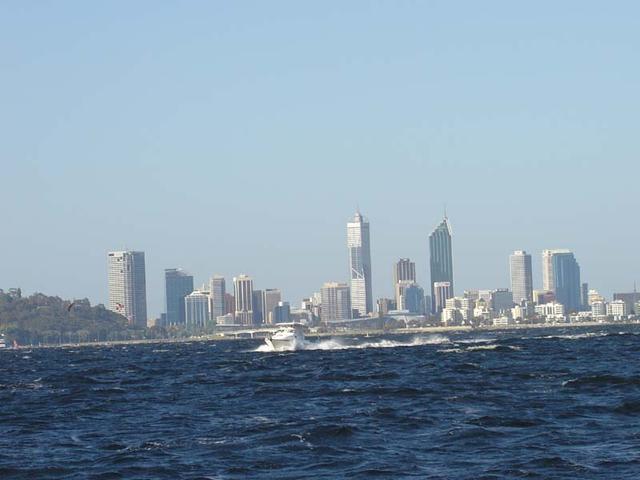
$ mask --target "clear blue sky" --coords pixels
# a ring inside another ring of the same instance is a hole
[[[358,204],[371,223],[375,296],[391,295],[391,265],[396,258],[408,256],[418,262],[418,279],[427,287],[427,234],[440,220],[445,201],[454,231],[456,288],[461,289],[508,286],[508,254],[516,248],[534,252],[535,284],[540,285],[540,251],[544,248],[571,248],[580,262],[584,279],[604,293],[629,289],[640,274],[638,205],[640,178],[640,3],[633,1],[492,1],[282,2],[40,1],[6,0],[0,3],[0,142],[2,222],[0,240],[0,286],[106,302],[106,251],[128,247],[146,251],[149,308],[156,315],[163,309],[163,268],[183,266],[201,282],[213,273],[254,275],[256,288],[279,287],[294,304],[328,280],[347,280],[346,222]]]

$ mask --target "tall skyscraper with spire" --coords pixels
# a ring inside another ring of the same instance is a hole
[[[365,316],[373,311],[373,302],[371,272],[370,235],[369,223],[364,218],[361,213],[357,211],[352,221],[347,223],[347,242],[349,253],[350,266],[351,294],[351,308],[357,311],[358,316]]]
[[[442,221],[429,236],[430,264],[430,277],[431,297],[435,299],[434,283],[448,282],[449,284],[447,295],[454,296],[452,241],[452,231],[445,211],[445,215]],[[436,302],[433,302],[432,310],[435,314]]]

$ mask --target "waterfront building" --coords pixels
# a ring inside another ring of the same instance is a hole
[[[351,305],[353,310],[357,311],[357,316],[365,316],[373,311],[373,303],[371,271],[370,236],[370,231],[369,222],[367,222],[358,210],[354,217],[353,221],[347,223],[347,244],[349,252],[351,287]]]
[[[281,291],[278,289],[265,289],[262,293],[262,309],[264,321],[265,323],[270,325],[275,323],[275,309],[282,300],[281,295]]]
[[[597,290],[591,289],[588,294],[588,302],[589,306],[596,302],[605,302],[605,299]]]
[[[377,313],[379,317],[383,317],[387,315],[389,311],[397,310],[397,305],[395,300],[388,298],[379,298],[377,301]]]
[[[436,282],[433,284],[434,300],[434,309],[435,313],[441,312],[443,308],[445,308],[447,299],[453,297],[453,294],[450,282]]]
[[[225,307],[226,284],[224,276],[214,275],[210,280],[210,311],[212,319],[215,319],[228,313]]]
[[[216,325],[223,326],[231,326],[235,325],[235,318],[233,314],[231,313],[227,313],[227,314],[220,316],[216,317]]]
[[[147,322],[145,256],[143,251],[113,251],[108,253],[108,271],[109,309],[125,317],[128,321],[129,325],[145,329]]]
[[[490,302],[491,308],[494,313],[500,314],[511,309],[514,304],[512,292],[507,289],[496,289],[491,291],[490,298]]]
[[[352,316],[351,297],[348,284],[343,283],[329,282],[324,284],[321,290],[321,320],[324,324],[331,322],[349,320]]]
[[[468,323],[473,319],[474,315],[475,301],[469,298],[463,297],[452,297],[447,299],[445,303],[446,307],[444,308],[447,310],[455,310],[459,313],[455,315],[457,319],[458,318],[462,321]]]
[[[210,292],[202,290],[195,290],[184,298],[185,310],[185,326],[192,331],[204,329],[205,328],[210,317],[209,304]]]
[[[253,296],[253,303],[252,301],[253,309],[253,325],[259,325],[265,323],[263,311],[263,303],[262,305],[263,291],[261,290],[254,290],[252,294]]]
[[[274,323],[278,324],[279,323],[287,323],[291,321],[291,311],[289,302],[284,302],[280,301],[274,309]]]
[[[607,314],[607,305],[604,301],[598,300],[591,302],[591,313],[593,318],[605,317]]]
[[[555,301],[555,295],[553,292],[544,290],[533,290],[533,299],[534,303],[539,305]]]
[[[233,279],[234,284],[235,310],[236,323],[247,326],[253,325],[253,282],[250,276],[245,275],[241,275]]]
[[[588,311],[589,309],[588,296],[589,298],[589,286],[586,282],[581,284],[581,307],[582,311]]]
[[[547,318],[547,320],[557,320],[564,319],[565,311],[565,306],[557,302],[553,302],[540,305],[535,306],[535,313],[539,315]]]
[[[453,266],[452,243],[452,231],[446,215],[442,221],[429,236],[430,266],[430,274],[431,296],[434,300],[433,305],[433,312],[436,313],[444,306],[444,302],[439,306],[436,294],[436,284],[448,283],[448,299],[454,294]]]
[[[533,301],[532,261],[531,255],[522,250],[516,250],[510,257],[510,266],[511,288],[513,295],[512,300],[519,304],[522,300]]]
[[[193,277],[181,269],[172,268],[170,269],[165,269],[165,305],[166,317],[164,320],[165,325],[171,326],[176,325],[184,325],[186,321],[185,312],[185,304],[184,300],[187,295],[194,291]]]
[[[636,291],[629,293],[613,293],[613,300],[621,300],[625,302],[628,314],[632,312],[639,313],[635,308],[636,303],[640,302],[640,293]]]
[[[225,301],[225,314],[226,314],[230,313],[235,316],[235,296],[229,293],[225,293],[224,297]]]
[[[424,308],[424,291],[415,281],[407,280],[400,280],[396,285],[396,309],[398,310],[407,311],[412,314],[421,315],[425,313]]]
[[[618,299],[620,300],[614,300],[607,304],[607,316],[611,316],[615,318],[615,319],[619,319],[623,317],[626,317],[629,313],[627,306],[627,304],[624,300]]]
[[[543,289],[553,291],[558,302],[563,304],[568,311],[579,311],[582,305],[581,296],[580,268],[572,252],[565,249],[557,249],[553,250],[544,250],[542,255],[543,263]]]

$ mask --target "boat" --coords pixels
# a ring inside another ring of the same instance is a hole
[[[265,339],[266,344],[274,351],[289,351],[298,350],[304,348],[305,340],[303,326],[298,323],[294,323],[290,324],[279,324],[280,328],[272,334],[266,336]]]
[[[3,349],[8,348],[6,341],[5,334],[0,334],[0,349]]]

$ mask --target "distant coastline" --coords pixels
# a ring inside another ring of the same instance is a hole
[[[586,328],[599,327],[640,325],[640,321],[610,322],[592,322],[535,324],[520,324],[505,326],[481,326],[477,327],[463,326],[440,326],[407,328],[387,330],[374,329],[368,330],[344,330],[332,332],[314,332],[306,334],[306,338],[312,339],[338,337],[352,337],[359,338],[389,336],[412,335],[439,334],[467,332],[493,332],[535,329]],[[250,340],[249,336],[234,336],[229,334],[215,334],[176,338],[138,339],[55,344],[27,345],[18,346],[17,349],[50,348],[67,348],[116,346],[121,345],[158,344],[229,341]],[[252,338],[256,340],[262,339],[263,335],[258,335]]]

